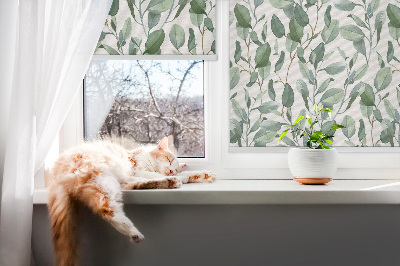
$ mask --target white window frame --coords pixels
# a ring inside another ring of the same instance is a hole
[[[220,179],[292,179],[287,163],[287,148],[231,148],[229,142],[229,62],[230,56],[229,49],[229,0],[216,0],[217,10],[216,33],[218,61],[205,61],[204,66],[205,148],[205,158],[183,158],[179,160],[188,164],[190,169],[204,169],[216,172]],[[335,179],[400,179],[400,148],[345,148],[339,147],[338,170]],[[83,142],[83,93],[80,93],[60,132],[60,152]],[[94,59],[105,59],[104,56],[98,58],[95,55]],[[169,56],[161,59],[173,59]],[[124,59],[133,59],[131,56]],[[147,59],[145,57],[135,59]]]

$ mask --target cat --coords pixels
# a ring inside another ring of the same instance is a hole
[[[123,210],[122,194],[121,189],[129,190],[136,189],[172,189],[177,188],[186,183],[214,182],[217,178],[214,173],[207,171],[184,171],[185,165],[179,163],[177,158],[168,148],[168,138],[163,138],[157,146],[145,146],[132,150],[128,150],[117,144],[109,141],[98,141],[86,143],[63,153],[55,163],[52,169],[53,182],[49,189],[49,201],[48,205],[54,248],[56,256],[56,262],[58,266],[71,266],[77,264],[76,215],[76,203],[80,202],[89,207],[93,212],[98,214],[118,231],[123,234],[128,236],[132,241],[137,242],[144,241],[144,237],[125,214]]]

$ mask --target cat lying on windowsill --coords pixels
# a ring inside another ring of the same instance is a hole
[[[206,171],[183,171],[185,166],[179,163],[176,157],[168,148],[168,138],[163,138],[157,146],[144,146],[130,151],[115,143],[107,141],[101,141],[86,143],[62,154],[55,164],[52,170],[53,182],[49,190],[49,201],[48,206],[52,229],[54,247],[57,259],[57,265],[76,265],[76,252],[77,248],[75,226],[76,219],[75,200],[86,205],[105,220],[109,222],[116,230],[130,237],[133,241],[138,242],[142,241],[144,237],[125,214],[123,208],[121,188],[126,190],[139,189],[169,189],[178,188],[187,183],[215,182],[216,178],[214,173]]]

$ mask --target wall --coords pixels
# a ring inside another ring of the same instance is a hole
[[[271,265],[275,266],[292,265],[357,266],[400,265],[400,206],[390,205],[357,206],[349,205],[298,206],[238,205],[223,206],[219,205],[210,206],[130,205],[126,208],[127,214],[146,237],[145,242],[136,245],[131,243],[98,217],[84,210],[81,221],[80,247],[81,266],[122,265],[194,265]],[[46,205],[35,205],[33,220],[33,251],[37,266],[52,265],[53,259]]]

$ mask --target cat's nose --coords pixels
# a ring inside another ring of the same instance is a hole
[[[173,170],[170,170],[170,175],[174,174],[173,173]]]

